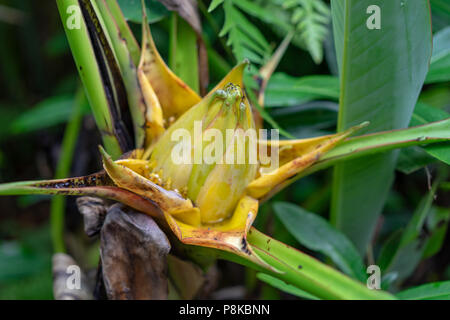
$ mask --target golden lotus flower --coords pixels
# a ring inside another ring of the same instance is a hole
[[[139,74],[140,83],[148,104],[152,109],[147,120],[158,130],[151,131],[153,144],[144,152],[135,152],[141,156],[114,161],[101,149],[105,171],[117,187],[151,200],[162,210],[167,223],[182,243],[218,248],[243,255],[257,263],[264,264],[247,245],[246,235],[257,215],[259,200],[285,181],[316,162],[322,155],[355,130],[353,129],[338,134],[304,140],[260,141],[244,136],[247,130],[255,130],[251,107],[246,97],[242,77],[247,63],[242,63],[233,69],[208,95],[201,99],[167,67],[155,48],[148,25],[144,23],[144,36]],[[187,161],[183,163],[175,163],[173,157],[174,148],[180,148],[180,142],[172,138],[177,130],[183,129],[190,134],[188,140],[183,142],[193,158],[207,149],[210,144],[202,137],[195,148],[195,121],[201,122],[200,130],[203,137],[213,129],[223,133],[232,129],[232,143],[221,141],[224,146],[223,153],[216,155],[213,163]],[[257,149],[258,145],[265,147],[277,147],[280,159],[280,166],[270,171],[260,163],[249,163],[249,154]],[[226,156],[235,159],[241,156],[247,160],[242,163],[226,163]],[[245,146],[239,151],[237,147],[239,143]]]
[[[12,183],[3,194],[40,193],[78,195],[93,195],[117,200],[145,213],[161,218],[155,211],[161,210],[165,222],[182,243],[226,250],[245,257],[253,262],[266,266],[247,244],[246,235],[257,215],[260,200],[268,197],[286,181],[318,161],[321,156],[358,128],[353,128],[341,133],[308,139],[275,141],[261,140],[247,136],[248,131],[255,131],[252,109],[247,99],[242,78],[247,62],[239,64],[208,94],[202,99],[169,69],[159,54],[154,44],[148,23],[144,19],[142,50],[137,75],[146,107],[145,118],[146,150],[133,150],[116,162],[101,148],[105,172],[77,178],[49,181]],[[279,166],[272,168],[259,158],[253,163],[249,157],[261,148],[278,150]],[[181,163],[174,162],[173,153],[176,148],[188,150],[187,154],[195,159],[198,154],[212,153],[214,160],[209,162],[188,161]],[[219,139],[224,148],[220,151],[211,152],[210,143],[205,137],[214,131],[221,133]],[[184,130],[191,137],[180,142],[172,139],[177,130]],[[230,131],[231,142],[222,138]],[[197,129],[201,134],[200,142],[194,133]],[[240,158],[244,161],[226,161]],[[200,127],[196,128],[196,122],[200,122]]]

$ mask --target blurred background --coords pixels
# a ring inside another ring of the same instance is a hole
[[[74,153],[69,162],[70,176],[82,175],[96,171],[101,167],[97,147],[101,139],[86,101],[75,113],[76,94],[80,89],[78,74],[62,26],[55,1],[35,1],[31,0],[11,1],[0,0],[0,182],[55,178],[61,157],[62,144],[68,122],[81,115],[79,126],[72,129]],[[52,251],[50,216],[50,196],[19,196],[15,197],[0,197],[0,299],[52,299],[51,259]],[[309,75],[338,75],[332,35],[329,31],[321,40],[324,49],[319,56],[294,39],[286,52],[268,89],[266,103],[271,116],[284,128],[295,136],[301,138],[330,133],[336,130],[338,104],[335,99],[306,99],[304,94],[283,91],[292,80]],[[372,247],[365,259],[368,263],[377,256],[389,237],[406,225],[423,197],[428,194],[430,179],[442,165],[416,148],[408,148],[399,159],[395,182],[379,221]],[[437,217],[446,217],[436,241],[434,251],[415,262],[415,272],[406,275],[397,288],[403,288],[432,281],[450,280],[450,238],[447,228],[450,200],[448,189],[438,188],[433,205]],[[258,298],[275,299],[292,297],[258,281],[254,272],[229,262],[219,261],[219,269],[228,276],[221,278],[217,298]],[[204,36],[209,58],[210,86],[214,84],[234,65],[236,53],[217,35],[224,21],[224,10],[216,10],[210,14],[205,13],[210,1],[205,1],[200,7]],[[331,190],[331,169],[302,179],[275,197],[274,201],[288,201],[324,217],[328,215]],[[68,250],[83,268],[96,268],[98,261],[98,240],[89,238],[84,234],[81,215],[77,212],[74,198],[68,197],[66,201],[64,239]],[[270,201],[263,206],[255,224],[257,228],[288,244],[299,248],[325,261],[325,256],[302,245],[287,230],[274,213]],[[150,18],[155,41],[164,58],[168,60],[170,13],[155,1],[149,1],[153,14]],[[450,87],[448,82],[425,85],[419,101],[450,112]],[[245,12],[240,13],[261,31],[271,52],[277,47],[285,35],[279,29]],[[449,25],[448,2],[432,0],[433,32],[438,32]],[[131,23],[138,40],[141,26]],[[132,21],[134,12],[124,10],[125,15]],[[412,260],[406,254],[403,261],[409,264]],[[286,21],[291,21],[292,12],[288,12]],[[409,164],[412,154],[417,161]],[[276,0],[271,4],[281,7]],[[329,21],[325,26],[331,30]]]

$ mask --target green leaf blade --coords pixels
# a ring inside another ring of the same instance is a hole
[[[450,281],[443,281],[441,282],[437,282],[425,284],[417,287],[411,288],[401,292],[397,293],[397,297],[404,300],[450,300]]]
[[[365,281],[367,277],[362,259],[353,244],[341,233],[333,227],[323,218],[315,214],[308,212],[300,207],[289,203],[281,202],[276,202],[273,206],[276,213],[289,232],[296,238],[299,243],[312,250],[318,251],[331,258],[336,265],[347,274],[361,281]]]
[[[407,127],[427,72],[428,65],[431,55],[431,22],[428,0],[402,2],[402,6],[398,1],[378,1],[332,0],[332,8],[336,46],[341,83],[340,108],[338,120],[338,132],[367,120],[371,122],[370,132],[374,132]],[[340,164],[334,168],[331,214],[332,223],[349,237],[361,253],[365,252],[368,243],[371,237],[378,217],[383,207],[392,182],[394,169],[396,165],[397,152],[386,154],[378,154],[371,157]],[[378,5],[382,13],[381,29],[368,30],[366,20],[369,16],[366,12],[367,7],[374,4]]]

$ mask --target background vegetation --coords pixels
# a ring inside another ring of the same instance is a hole
[[[415,83],[399,88],[407,98],[399,101],[394,90],[387,85],[377,92],[372,91],[379,85],[352,87],[357,80],[364,84],[374,79],[386,84],[394,75],[401,78],[401,63],[386,65],[380,53],[396,55],[401,62],[412,50],[418,58],[425,57],[427,45],[422,40],[429,22],[411,16],[412,47],[389,47],[399,39],[367,39],[354,48],[339,48],[345,29],[344,25],[331,25],[331,20],[339,22],[340,3],[315,0],[216,0],[199,2],[204,40],[208,55],[210,86],[216,84],[236,62],[248,58],[252,64],[247,83],[251,87],[258,69],[267,63],[283,40],[289,45],[267,87],[264,104],[271,124],[285,129],[290,135],[300,138],[323,135],[369,119],[373,123],[369,130],[376,131],[421,124],[447,118],[450,110],[450,7],[445,0],[431,0],[434,42],[430,70],[426,64],[418,65],[414,75]],[[255,223],[258,229],[333,265],[351,276],[364,282],[367,276],[365,265],[380,264],[383,277],[382,288],[394,292],[430,282],[450,280],[450,243],[447,228],[450,217],[448,171],[449,145],[409,147],[396,154],[366,158],[303,178],[263,205]],[[78,80],[78,76],[54,1],[4,1],[0,2],[0,87],[0,182],[82,175],[96,171],[100,166],[97,146],[101,140]],[[51,264],[52,234],[63,233],[66,247],[80,264],[87,268],[96,266],[98,261],[98,243],[85,235],[73,198],[51,198],[44,196],[0,197],[0,299],[52,299]],[[178,22],[178,32],[192,33],[187,24],[155,0],[149,0],[148,13],[157,46],[168,63],[179,75],[190,75],[189,44],[177,51],[173,50],[173,24]],[[294,297],[267,284],[277,285],[273,280],[230,262],[220,261],[219,268],[228,276],[221,279],[220,289],[233,287],[231,297],[254,298],[291,298]],[[119,0],[120,4],[136,35],[140,39],[140,0]],[[362,55],[375,66],[373,72],[386,71],[379,77],[346,70],[341,62],[348,58],[347,69]],[[411,10],[417,13],[427,1],[416,1]],[[442,297],[449,297],[449,283],[440,287]],[[184,76],[184,80],[194,88],[199,79]],[[362,167],[373,166],[368,175],[356,174]],[[66,221],[63,228],[57,212],[65,212]],[[366,28],[351,36],[368,37]],[[219,291],[216,297],[227,298],[227,291]],[[422,89],[421,73],[426,80]]]

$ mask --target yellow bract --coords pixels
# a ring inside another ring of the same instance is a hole
[[[189,87],[169,69],[160,55],[156,48],[151,34],[149,25],[144,15],[143,28],[143,35],[141,59],[139,67],[141,84],[145,82],[144,79],[147,79],[161,107],[164,119],[168,122],[172,122],[182,115],[186,111],[201,100],[200,96]],[[149,96],[154,95],[151,92]]]

